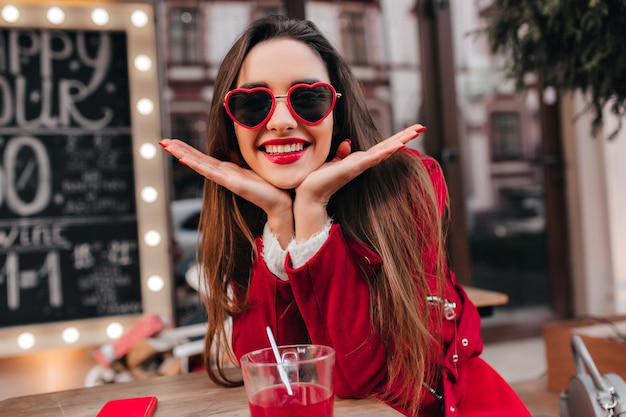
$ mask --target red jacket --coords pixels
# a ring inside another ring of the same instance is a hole
[[[385,347],[370,320],[369,290],[366,279],[376,272],[382,259],[361,242],[344,238],[340,224],[333,224],[327,240],[316,254],[302,267],[293,270],[288,257],[285,264],[289,281],[282,281],[270,272],[262,259],[257,259],[253,265],[249,293],[249,309],[233,319],[233,348],[238,359],[247,352],[270,346],[264,328],[270,324],[279,345],[310,343],[332,346],[336,352],[334,383],[335,395],[347,398],[361,398],[378,394],[386,379],[387,369]],[[419,417],[451,416],[472,417],[530,417],[530,414],[511,388],[488,364],[478,357],[483,348],[480,332],[480,318],[476,308],[469,300],[450,270],[445,290],[445,298],[453,307],[449,320],[445,319],[441,327],[443,346],[440,362],[443,370],[441,386],[435,387],[436,393],[423,392]],[[429,169],[442,212],[446,193],[445,182],[436,162],[415,152]],[[257,238],[258,253],[262,254],[262,239]],[[405,414],[410,415],[401,407],[395,407]],[[368,277],[363,276],[365,270]]]

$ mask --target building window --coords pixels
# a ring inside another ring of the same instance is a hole
[[[205,143],[206,116],[202,114],[172,114],[172,135],[188,143],[197,148],[204,149]]]
[[[205,138],[206,132],[206,126],[205,115],[197,114],[172,114],[172,137],[180,139],[188,143],[197,149],[204,151],[206,142]],[[172,160],[173,194],[173,199],[199,198],[202,193],[204,179],[191,169],[183,165]]]
[[[342,13],[341,18],[342,36],[344,44],[344,57],[349,64],[358,65],[368,65],[366,26],[366,15],[362,12],[354,12],[350,11]]]
[[[284,13],[280,4],[275,5],[271,4],[264,5],[259,5],[255,8],[254,13],[254,17],[255,21],[257,19],[264,18],[271,15],[279,15]]]
[[[169,23],[169,55],[171,64],[186,65],[196,65],[201,63],[201,58],[199,14],[199,10],[194,8],[175,8],[170,10]]]
[[[522,158],[521,121],[521,116],[519,112],[495,112],[491,113],[492,149],[492,158],[495,160],[513,160]]]

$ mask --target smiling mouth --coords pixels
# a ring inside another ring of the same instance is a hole
[[[305,147],[305,143],[291,143],[293,144],[267,145],[264,148],[264,152],[271,155],[279,155],[292,153],[302,151]]]

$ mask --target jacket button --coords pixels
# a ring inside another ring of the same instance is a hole
[[[468,346],[469,342],[467,338],[463,338],[462,341],[461,340],[463,346]]]
[[[459,358],[458,354],[454,354],[452,357],[452,361],[455,363],[458,362]]]
[[[449,411],[454,413],[456,410],[454,406],[450,406],[449,409]]]

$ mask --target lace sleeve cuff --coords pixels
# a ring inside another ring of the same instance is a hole
[[[310,260],[321,247],[328,238],[330,229],[332,224],[332,219],[329,219],[324,227],[317,233],[304,242],[296,243],[295,239],[290,242],[287,247],[287,251],[289,252],[292,265],[293,268],[298,268],[300,267]]]
[[[287,253],[287,250],[283,250],[276,235],[271,232],[268,225],[266,224],[263,231],[263,258],[269,271],[282,280],[288,280],[284,265]]]

